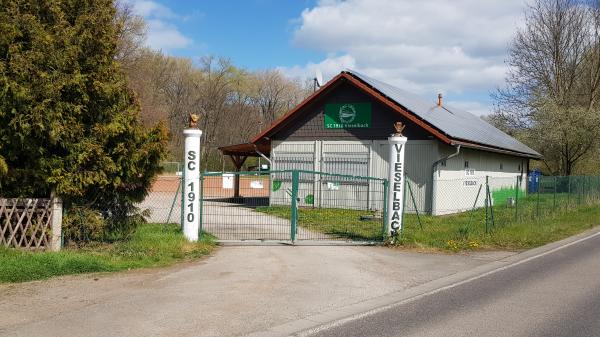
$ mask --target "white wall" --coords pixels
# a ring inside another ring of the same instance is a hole
[[[273,163],[273,170],[301,169],[305,170],[361,176],[374,177],[388,179],[388,167],[389,145],[387,140],[362,141],[336,140],[318,141],[272,141],[271,159]],[[418,211],[431,212],[431,165],[438,157],[438,151],[437,140],[409,140],[406,147],[405,171],[414,196],[414,202],[407,191],[406,209],[410,212],[415,210],[414,203]],[[331,203],[341,199],[352,208],[382,210],[383,206],[381,182],[371,181],[368,187],[352,186],[342,184],[340,190],[331,191],[326,188],[326,179],[321,182],[315,177],[314,186],[311,190],[308,182],[300,182],[299,193],[314,193],[315,201],[315,206],[326,207],[333,207],[337,205]],[[280,192],[274,195],[275,199],[284,200]]]
[[[406,191],[405,208],[406,212],[415,212],[415,205],[419,212],[431,212],[432,165],[439,157],[437,140],[408,140],[406,147],[405,158],[405,172],[410,189]],[[389,144],[387,140],[382,141],[374,141],[373,147],[374,151],[377,155],[374,158],[374,172],[376,177],[388,178],[389,166],[388,162],[389,150]],[[410,195],[411,190],[414,197],[414,203]]]
[[[445,165],[439,164],[432,179],[432,166],[434,162],[455,152],[456,148],[442,144],[435,140],[409,140],[407,144],[405,163],[407,178],[415,198],[414,204],[408,192],[405,201],[405,210],[414,213],[416,203],[418,211],[438,215],[454,213],[468,210],[474,207],[483,207],[485,200],[485,180],[488,175],[491,190],[515,187],[517,176],[522,176],[521,189],[525,190],[527,159],[501,154],[465,148],[461,148],[459,155],[448,160]],[[364,141],[328,140],[326,141],[273,141],[271,158],[273,162],[272,170],[283,170],[296,169],[382,178],[388,178],[388,140]],[[339,190],[331,191],[326,188],[327,181],[314,177],[305,176],[300,183],[299,189],[300,205],[304,206],[304,194],[314,194],[314,205],[320,207],[334,207],[341,206],[333,203],[343,199],[349,208],[360,209],[381,209],[383,204],[380,200],[381,191],[379,186],[360,186],[342,185]],[[286,204],[288,199],[284,188],[272,194],[272,199]],[[283,186],[289,188],[291,180],[282,173]],[[342,158],[339,164],[334,160],[326,163],[324,158]],[[348,160],[356,164],[343,164]],[[465,161],[468,161],[469,167],[465,169]]]
[[[471,149],[461,148],[459,155],[447,160],[445,165],[440,162],[434,175],[433,186],[434,192],[432,214],[439,215],[459,212],[468,210],[474,207],[483,207],[485,203],[485,184],[487,175],[490,187],[490,193],[500,188],[514,188],[517,183],[517,177],[522,177],[520,188],[524,190],[525,186],[527,166],[527,159],[508,155]],[[443,157],[455,152],[455,148],[440,144],[440,152]],[[466,168],[465,162],[469,162]]]

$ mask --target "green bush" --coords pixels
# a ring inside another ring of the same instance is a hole
[[[140,219],[134,205],[145,198],[154,178],[160,171],[160,161],[165,157],[168,134],[162,123],[150,128],[143,127],[139,117],[140,104],[128,86],[126,78],[116,59],[118,39],[123,28],[115,20],[116,11],[113,0],[15,0],[2,3],[0,8],[0,69],[0,194],[4,197],[48,197],[52,192],[63,198],[65,207],[84,205],[99,212],[105,223],[105,230],[122,236],[132,233]],[[94,236],[98,222],[92,211],[86,212],[85,217],[92,219],[92,224],[77,224],[73,218],[72,238],[83,238],[87,235]]]
[[[73,207],[65,212],[62,225],[62,231],[65,245],[69,246],[92,242],[95,241],[101,241],[104,239],[106,228],[106,223],[101,214],[97,211],[87,207]]]

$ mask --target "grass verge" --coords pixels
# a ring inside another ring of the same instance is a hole
[[[445,216],[421,216],[423,228],[421,230],[415,215],[406,215],[404,229],[399,244],[406,247],[425,249],[434,249],[456,251],[481,249],[520,250],[533,248],[577,234],[600,224],[600,206],[583,206],[563,213],[549,214],[541,218],[524,219],[514,222],[500,223],[486,231],[484,221],[476,214],[464,213]],[[472,218],[477,217],[477,222]]]
[[[68,248],[58,252],[32,252],[0,247],[0,283],[29,281],[43,279],[63,275],[97,272],[111,272],[138,268],[164,266],[180,261],[208,255],[215,246],[214,238],[207,234],[202,235],[202,239],[196,243],[187,242],[177,225],[146,224],[140,226],[129,240],[108,244],[96,244],[77,249]]]
[[[420,215],[421,226],[415,214],[405,214],[403,232],[397,245],[406,247],[427,250],[457,251],[485,249],[520,250],[533,248],[577,234],[600,224],[600,207],[596,205],[592,206],[574,206],[570,209],[557,211],[553,213],[545,212],[539,215],[535,208],[527,207],[523,203],[518,218],[514,218],[514,210],[501,206],[494,207],[496,226],[485,225],[485,209],[478,209],[468,212],[442,216]],[[382,220],[360,221],[361,216],[372,214],[373,212],[338,209],[323,209],[299,208],[299,226],[309,230],[315,231],[336,237],[357,240],[381,240]],[[288,219],[290,215],[289,207],[278,206],[274,207],[258,207],[257,211]]]
[[[333,239],[346,239],[364,241],[378,241],[382,240],[383,234],[383,223],[381,219],[371,220],[361,220],[361,216],[372,216],[375,212],[367,211],[326,208],[317,209],[309,208],[299,208],[298,221],[299,226],[307,230],[325,234]],[[290,206],[269,206],[267,207],[256,207],[256,211],[287,219],[291,218]]]

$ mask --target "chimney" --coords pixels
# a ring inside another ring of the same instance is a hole
[[[438,96],[438,100],[437,104],[440,108],[443,104],[443,98],[441,93],[439,93]]]

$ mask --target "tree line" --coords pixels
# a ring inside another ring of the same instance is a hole
[[[246,142],[276,119],[295,106],[312,92],[312,83],[298,79],[289,79],[277,69],[269,69],[252,71],[235,66],[229,59],[212,56],[205,56],[195,60],[167,55],[160,51],[153,50],[145,46],[146,28],[143,18],[135,15],[127,5],[119,4],[117,19],[124,28],[120,37],[118,59],[129,81],[129,85],[138,97],[141,107],[141,120],[146,125],[152,125],[160,120],[166,121],[170,132],[169,151],[169,159],[176,161],[181,160],[182,132],[186,125],[189,114],[198,114],[200,118],[199,128],[203,130],[202,145],[202,169],[220,170],[225,166],[230,167],[229,162],[220,155],[218,147]]]
[[[536,0],[525,9],[525,25],[518,30],[509,48],[507,64],[509,68],[505,86],[493,94],[496,105],[495,113],[489,117],[493,124],[540,152],[544,157],[537,165],[544,173],[553,175],[600,174],[600,152],[600,0]]]

